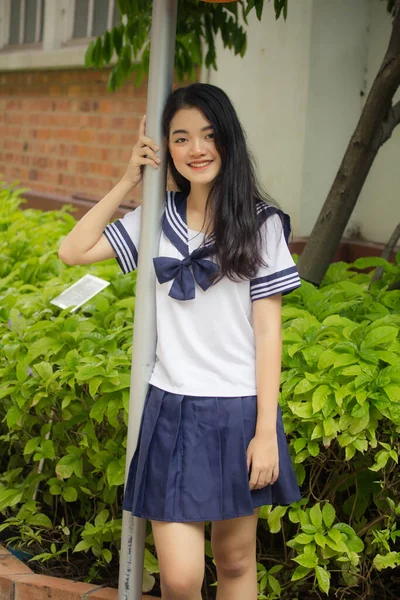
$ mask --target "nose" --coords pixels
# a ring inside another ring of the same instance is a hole
[[[205,154],[205,150],[203,142],[203,140],[199,139],[197,140],[193,140],[190,148],[190,152],[191,156],[196,157],[201,156]]]

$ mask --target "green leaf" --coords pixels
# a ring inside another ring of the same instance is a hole
[[[314,538],[314,536],[310,534],[301,533],[294,538],[293,541],[299,544],[303,544],[304,545],[308,544],[312,542]]]
[[[53,529],[53,524],[49,517],[46,515],[42,513],[37,513],[35,514],[30,516],[27,520],[27,522],[31,525],[47,529]]]
[[[339,529],[331,529],[328,531],[328,535],[336,544],[340,544],[341,540],[342,542],[342,537],[340,531],[337,530]]]
[[[108,464],[107,469],[107,480],[110,487],[115,486],[119,486],[123,484],[125,480],[125,458],[123,457],[118,460],[113,460]]]
[[[299,554],[296,558],[292,559],[300,565],[307,568],[314,568],[317,564],[318,559],[316,555],[314,554],[310,554],[302,553],[304,554]]]
[[[104,35],[103,44],[103,50],[104,62],[109,63],[111,59],[113,52],[113,40],[112,36],[109,31],[106,31]]]
[[[365,337],[362,343],[362,349],[370,348],[384,344],[388,344],[396,339],[398,335],[398,328],[390,326],[383,326],[372,329],[368,332]]]
[[[322,514],[323,520],[327,528],[329,528],[333,525],[336,515],[335,509],[334,508],[331,504],[327,503],[325,503],[322,508]]]
[[[319,502],[311,508],[309,512],[311,521],[317,530],[320,530],[322,527],[322,514]]]
[[[76,545],[73,551],[73,552],[86,551],[91,548],[92,544],[92,542],[88,540],[82,540]]]
[[[400,385],[394,383],[390,383],[386,385],[383,388],[389,399],[393,402],[400,402]],[[400,357],[399,360],[400,362]]]
[[[328,596],[330,585],[330,574],[326,569],[316,565],[315,569],[318,585],[321,591],[327,594]]]
[[[314,457],[318,456],[319,452],[320,452],[320,448],[318,443],[314,441],[312,441],[307,444],[307,448],[310,455]]]
[[[66,486],[68,487],[65,487],[62,493],[63,498],[68,502],[74,502],[77,500],[78,496],[77,490],[75,488],[71,486]]]
[[[317,413],[323,408],[327,401],[331,392],[331,388],[327,385],[320,385],[314,392],[312,398],[313,413]]]
[[[110,550],[106,548],[103,548],[102,551],[102,556],[104,559],[106,563],[110,563],[112,559],[112,554]]]
[[[95,45],[94,41],[92,39],[89,44],[87,50],[86,48],[84,63],[86,68],[91,67],[93,63],[93,53]]]
[[[329,437],[335,435],[337,430],[337,428],[334,419],[331,417],[328,418],[323,420],[323,428],[325,436]]]
[[[104,509],[96,516],[95,521],[95,527],[103,527],[107,521],[109,517],[109,513],[110,514],[108,510]]]
[[[307,440],[304,438],[297,438],[293,444],[294,449],[297,455],[301,450],[303,450],[307,444]]]
[[[387,568],[391,568],[393,569],[400,566],[400,552],[391,551],[385,555],[377,554],[374,558],[373,563],[374,567],[379,571]]]
[[[314,537],[316,544],[322,548],[325,548],[326,544],[326,541],[325,536],[318,532],[314,535]]]
[[[296,581],[305,577],[310,573],[311,569],[303,566],[298,566],[295,570],[291,578],[291,581]]]
[[[38,446],[39,446],[41,439],[40,437],[35,437],[31,439],[26,443],[23,453],[26,454],[31,454],[36,451]]]
[[[289,507],[285,506],[277,506],[268,514],[268,525],[271,533],[278,533],[281,528],[281,520],[286,513]]]
[[[159,570],[158,561],[151,553],[147,548],[145,548],[144,561],[144,565],[148,572],[152,574],[155,573],[159,573]]]

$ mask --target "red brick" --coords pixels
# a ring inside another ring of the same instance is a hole
[[[14,579],[12,576],[10,577],[5,576],[0,573],[0,600],[10,600],[14,597],[12,595],[13,587],[13,583]]]
[[[85,594],[98,588],[94,585],[41,575],[32,575],[16,581],[15,586],[15,600],[82,600]]]
[[[2,575],[11,577],[15,575],[22,574],[27,574],[32,573],[31,569],[11,554],[0,555],[0,574]]]

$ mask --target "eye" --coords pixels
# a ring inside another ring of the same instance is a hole
[[[175,140],[174,139],[174,143],[180,143],[186,141],[185,138],[179,138]]]
[[[214,133],[211,133],[206,136],[208,139],[214,139]]]

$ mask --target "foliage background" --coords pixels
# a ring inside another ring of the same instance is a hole
[[[57,257],[57,247],[76,222],[67,210],[46,213],[20,209],[20,190],[2,187],[0,199],[0,535],[35,565],[57,574],[93,581],[116,579],[121,526],[121,503],[124,474],[132,331],[135,297],[135,275],[121,276],[115,261],[88,267],[65,267]],[[400,419],[400,291],[388,289],[399,277],[400,254],[395,265],[378,258],[360,259],[353,264],[332,263],[320,289],[306,283],[285,299],[283,311],[283,360],[281,404],[296,473],[303,490],[303,501],[289,507],[263,507],[258,532],[259,599],[317,598],[329,593],[336,598],[396,597],[392,568],[400,563],[397,539],[399,535],[400,489],[397,468]],[[48,302],[87,271],[110,281],[110,286],[75,314],[59,310]],[[158,570],[150,528],[147,536],[145,588],[151,589]],[[208,530],[206,544],[207,582],[203,596],[213,598],[215,574]],[[383,278],[372,283],[370,268],[383,266]]]

